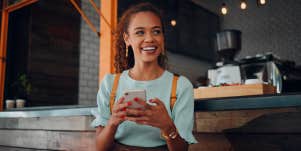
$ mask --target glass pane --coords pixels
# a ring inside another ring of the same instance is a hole
[[[69,1],[59,0],[40,0],[38,2],[19,9],[9,14],[9,24],[7,48],[7,63],[5,85],[5,99],[15,99],[22,98],[26,99],[26,107],[39,106],[68,105],[74,105],[78,104],[79,67],[80,36],[81,18]]]

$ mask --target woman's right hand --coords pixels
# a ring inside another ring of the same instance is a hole
[[[112,109],[112,114],[108,122],[108,126],[111,126],[117,128],[118,125],[124,121],[125,121],[126,112],[126,108],[132,104],[131,102],[124,102],[124,97],[122,97],[117,101],[119,102],[115,103]]]

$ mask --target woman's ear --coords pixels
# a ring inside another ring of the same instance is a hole
[[[129,38],[128,34],[124,33],[123,34],[123,38],[126,45],[127,46],[129,46]]]

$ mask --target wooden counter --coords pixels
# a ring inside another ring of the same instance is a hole
[[[195,111],[218,111],[241,110],[262,109],[278,108],[297,107],[301,107],[301,94],[283,94],[279,95],[263,95],[257,96],[235,97],[226,98],[212,99],[199,99],[195,100]]]

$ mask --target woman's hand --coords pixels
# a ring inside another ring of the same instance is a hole
[[[145,107],[145,109],[133,109],[127,108],[126,111],[126,115],[125,119],[131,121],[135,122],[139,124],[148,125],[159,128],[163,131],[168,130],[171,126],[172,128],[173,124],[172,120],[168,114],[168,113],[165,106],[162,101],[161,102],[158,98],[152,99],[149,101],[157,105],[150,105],[145,102],[147,101],[144,101],[138,98],[136,98],[133,100]]]
[[[124,101],[124,97],[122,97],[117,101],[119,102],[115,103],[112,109],[112,113],[111,117],[108,122],[108,126],[111,126],[116,127],[125,120],[126,112],[127,107],[131,105],[131,102],[122,102]]]

